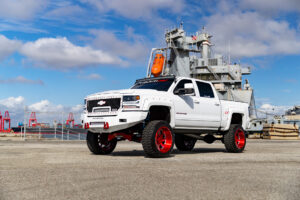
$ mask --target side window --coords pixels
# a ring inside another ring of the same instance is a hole
[[[207,83],[201,82],[196,81],[200,95],[200,97],[214,98],[214,95],[211,85]]]
[[[183,79],[185,80],[181,80],[176,86],[173,92],[180,88],[184,88],[184,84],[189,83],[193,83],[191,82],[193,81],[189,80]]]

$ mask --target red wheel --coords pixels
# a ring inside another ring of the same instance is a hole
[[[235,143],[237,147],[237,148],[242,149],[245,145],[246,138],[245,135],[244,131],[240,128],[236,130],[235,135]]]
[[[155,136],[155,143],[157,148],[160,152],[165,153],[169,151],[171,149],[172,145],[173,139],[171,131],[168,127],[164,126],[158,129]]]
[[[169,155],[172,152],[174,144],[174,138],[173,131],[169,124],[164,121],[160,121],[156,120],[158,121],[153,121],[149,122],[145,128],[144,127],[142,138],[142,142],[143,148],[146,154],[150,157],[165,157]]]
[[[226,149],[228,152],[239,153],[243,151],[246,145],[246,139],[245,132],[242,127],[241,125],[231,125],[229,130],[228,131],[224,136],[224,142]]]
[[[115,139],[108,141],[108,136],[107,134],[93,133],[88,131],[86,141],[87,139],[87,145],[91,152],[95,154],[110,154],[115,148],[117,144],[117,140]]]

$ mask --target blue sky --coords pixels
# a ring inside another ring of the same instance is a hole
[[[145,76],[149,53],[151,48],[165,46],[163,36],[165,29],[177,26],[183,20],[185,30],[190,33],[195,32],[205,26],[207,31],[213,35],[214,52],[228,55],[228,46],[230,42],[232,60],[253,68],[252,73],[248,78],[255,91],[255,95],[258,108],[269,110],[279,113],[300,102],[300,2],[296,0],[254,0],[228,1],[205,0],[201,1],[181,0],[72,0],[0,0],[0,111],[9,110],[16,121],[20,121],[25,104],[31,110],[43,112],[69,112],[80,113],[83,99],[88,94],[106,90],[128,88],[134,83],[135,79]]]

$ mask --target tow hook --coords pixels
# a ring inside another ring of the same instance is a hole
[[[104,127],[102,128],[106,129],[109,129],[109,123],[108,122],[104,122]]]

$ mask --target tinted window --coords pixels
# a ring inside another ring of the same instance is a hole
[[[160,91],[168,91],[168,90],[172,83],[173,83],[174,79],[162,79],[158,80],[154,80],[145,82],[139,82],[135,84],[132,88],[133,89],[152,89]]]
[[[175,91],[180,88],[184,88],[184,84],[188,83],[192,83],[192,81],[190,80],[181,80],[176,86],[174,90]]]
[[[203,97],[214,98],[214,95],[211,85],[207,83],[201,82],[196,81],[200,95],[200,97]]]

